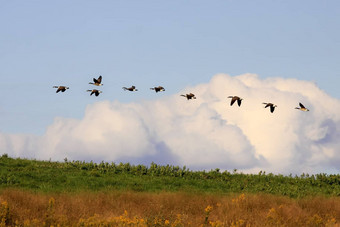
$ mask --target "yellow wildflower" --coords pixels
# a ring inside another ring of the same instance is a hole
[[[210,213],[212,211],[213,207],[209,205],[205,208],[205,212],[208,213]]]

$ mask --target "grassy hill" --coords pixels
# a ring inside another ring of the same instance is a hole
[[[172,165],[162,166],[152,163],[148,166],[140,165],[131,165],[128,163],[111,163],[103,162],[99,163],[75,161],[58,162],[31,160],[16,158],[11,158],[5,154],[0,157],[0,189],[14,188],[21,189],[26,189],[39,192],[73,192],[92,191],[94,192],[112,190],[126,190],[142,192],[193,192],[216,193],[261,193],[287,196],[293,198],[301,198],[311,196],[340,196],[340,174],[332,175],[322,174],[312,175],[304,174],[300,176],[288,176],[268,174],[261,172],[257,174],[245,174],[235,171],[231,173],[227,171],[222,172],[218,169],[207,171],[192,171],[185,167],[171,166]]]
[[[191,171],[185,167],[171,166],[162,166],[152,163],[148,166],[138,165],[132,165],[128,163],[99,163],[75,161],[54,162],[11,158],[5,154],[0,157],[0,226],[146,226],[222,226],[339,226],[340,220],[340,175],[319,174],[315,175],[287,176],[261,173],[255,174],[243,174],[236,171],[230,172],[222,172],[218,169],[207,171]]]

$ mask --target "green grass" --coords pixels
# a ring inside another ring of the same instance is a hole
[[[27,189],[39,192],[68,192],[118,190],[146,191],[144,192],[181,191],[211,193],[240,193],[244,192],[251,193],[265,193],[288,196],[294,198],[318,195],[333,196],[340,196],[340,174],[335,175],[319,174],[315,175],[287,176],[261,173],[257,174],[245,174],[235,171],[231,173],[227,171],[221,172],[217,169],[209,171],[191,171],[185,167],[171,166],[161,166],[153,163],[149,166],[139,165],[131,165],[128,163],[100,163],[73,161],[58,162],[31,160],[16,158],[18,159],[10,158],[5,154],[0,157],[0,189],[11,188]]]

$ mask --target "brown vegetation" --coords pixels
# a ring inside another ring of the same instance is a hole
[[[0,210],[1,226],[49,226],[53,225],[68,226],[339,226],[340,220],[340,197],[318,197],[299,199],[293,199],[285,197],[265,194],[247,194],[221,195],[177,193],[165,192],[161,193],[129,192],[115,191],[94,193],[88,192],[73,194],[69,193],[61,194],[44,194],[19,190],[7,189],[0,192]]]

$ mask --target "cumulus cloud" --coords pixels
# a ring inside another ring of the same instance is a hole
[[[117,101],[106,101],[88,105],[83,119],[74,119],[56,118],[53,124],[49,126],[43,136],[0,134],[0,149],[13,156],[43,159],[61,160],[66,157],[72,160],[87,160],[117,162],[122,161],[138,164],[148,164],[153,161],[160,164],[185,165],[192,169],[206,169],[217,168],[231,170],[236,168],[245,172],[256,172],[260,170],[277,173],[297,173],[338,172],[340,168],[338,164],[340,160],[340,100],[331,97],[311,82],[294,79],[272,78],[262,79],[252,73],[238,76],[231,76],[224,74],[217,74],[208,83],[186,88],[179,93],[155,100],[124,104]],[[236,95],[244,98],[240,108],[236,104],[230,106],[227,96]],[[264,108],[263,102],[272,102],[278,106],[273,113]],[[191,92],[197,95],[197,100],[187,100],[179,95]],[[295,109],[300,101],[311,111],[303,112]]]

